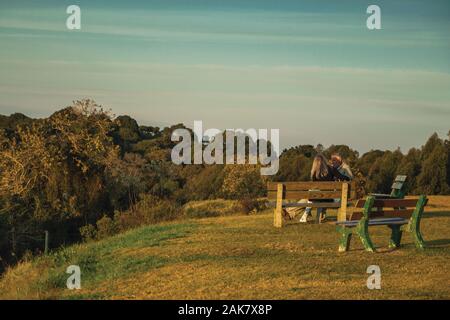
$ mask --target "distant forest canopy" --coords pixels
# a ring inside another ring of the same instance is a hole
[[[172,130],[186,127],[180,124],[164,128],[141,126],[129,116],[115,117],[91,100],[82,100],[43,119],[33,119],[18,113],[7,116],[0,115],[0,267],[15,261],[26,252],[42,249],[43,230],[49,230],[51,235],[51,247],[80,240],[99,237],[103,234],[113,234],[144,223],[152,223],[176,218],[181,207],[189,201],[221,198],[241,200],[248,207],[249,201],[265,195],[267,180],[280,181],[298,181],[309,180],[312,159],[320,149],[328,157],[333,153],[339,153],[351,167],[365,192],[389,193],[393,179],[399,174],[407,174],[407,189],[409,194],[450,194],[450,137],[443,139],[434,133],[422,147],[410,149],[405,155],[399,150],[389,151],[373,150],[361,155],[345,145],[333,145],[326,148],[309,145],[301,145],[284,150],[280,157],[280,168],[277,176],[261,177],[258,165],[176,165],[171,162],[171,150],[178,142],[171,141]]]

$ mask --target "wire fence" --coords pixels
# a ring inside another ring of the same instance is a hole
[[[11,247],[11,255],[14,256],[16,255],[17,251],[36,250],[45,254],[46,255],[48,254],[51,246],[51,234],[48,230],[38,231],[17,230],[17,229],[13,227],[8,232],[8,239],[10,243]],[[79,238],[81,234],[72,232],[64,232],[64,236],[68,238]],[[60,234],[54,235],[59,237],[62,235]],[[17,250],[20,248],[22,250]]]

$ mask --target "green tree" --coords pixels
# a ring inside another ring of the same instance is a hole
[[[326,149],[324,153],[325,155],[328,159],[334,154],[339,154],[343,159],[345,161],[352,167],[355,165],[359,157],[359,155],[358,151],[354,150],[349,147],[345,145],[332,145]]]
[[[139,126],[135,120],[128,116],[119,116],[114,120],[115,126],[116,124],[116,129],[114,134],[115,142],[121,146],[122,152],[130,151],[131,145],[139,141],[141,136]]]
[[[356,166],[358,168],[362,175],[367,176],[369,175],[369,172],[372,167],[377,160],[377,159],[382,157],[384,154],[384,152],[380,150],[372,150],[368,152],[363,154],[357,161]]]
[[[443,143],[439,144],[435,144],[434,148],[430,154],[426,158],[423,163],[421,172],[417,178],[418,192],[429,195],[434,194],[447,194],[449,191],[449,186],[447,182],[447,173],[448,155],[447,150]]]
[[[382,157],[376,159],[374,163],[370,169],[367,178],[367,192],[386,193],[390,193],[391,189],[392,182],[394,181],[397,170],[398,164],[402,161],[403,156],[399,149],[393,152],[389,151],[385,152]]]
[[[283,151],[280,157],[280,168],[278,172],[275,176],[271,177],[272,180],[277,181],[310,181],[310,172],[313,159],[317,152],[313,145],[300,145],[298,146],[283,150]]]
[[[450,187],[450,132],[449,130],[445,143],[447,151],[447,185],[449,185]]]
[[[404,187],[407,193],[418,193],[417,186],[417,176],[420,174],[422,166],[421,159],[421,151],[415,148],[411,148],[407,154],[402,159],[396,170],[396,175],[406,175],[407,177],[406,183],[405,187]]]
[[[437,133],[433,133],[429,138],[425,144],[422,148],[422,160],[424,160],[429,157],[437,146],[441,146],[443,143],[442,139],[440,139]]]
[[[185,201],[194,200],[201,200],[217,198],[221,196],[221,190],[224,180],[224,165],[209,165],[205,166],[197,166],[197,170],[192,166],[186,166],[185,169],[193,173],[193,169],[197,172],[187,177],[187,181],[185,186],[178,197],[182,197]]]
[[[133,206],[137,203],[139,194],[147,192],[152,181],[149,176],[151,173],[150,165],[140,154],[132,153],[126,153],[122,159],[116,158],[112,164],[108,169],[108,189],[114,209],[117,210],[123,210]]]

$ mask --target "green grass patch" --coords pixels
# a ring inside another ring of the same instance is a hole
[[[47,277],[39,281],[38,285],[38,290],[43,291],[51,289],[61,289],[66,288],[66,282],[69,275],[66,272],[66,268],[70,265],[77,265],[81,268],[82,287],[88,287],[93,286],[99,282],[106,280],[113,280],[117,278],[127,277],[135,273],[146,271],[163,266],[169,262],[167,258],[149,255],[141,256],[129,256],[121,252],[124,248],[134,250],[147,247],[164,246],[170,240],[184,237],[190,232],[194,226],[193,224],[171,224],[165,225],[147,226],[134,230],[103,240],[95,242],[63,248],[46,257],[37,260],[36,264],[50,264]]]

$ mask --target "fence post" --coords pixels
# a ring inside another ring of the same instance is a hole
[[[48,253],[49,237],[49,232],[47,230],[43,231],[45,232],[45,238],[44,253],[46,256]]]
[[[16,254],[16,238],[15,227],[12,227],[11,233],[12,235],[11,234],[12,241],[11,239],[12,243],[12,256],[15,256]]]

